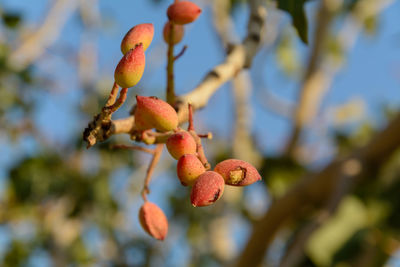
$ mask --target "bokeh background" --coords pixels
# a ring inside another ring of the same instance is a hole
[[[150,156],[144,153],[111,149],[111,144],[130,144],[129,136],[118,135],[87,150],[82,140],[82,132],[94,115],[102,109],[112,85],[114,69],[121,57],[120,40],[132,26],[141,23],[154,23],[155,36],[146,54],[146,70],[140,83],[129,91],[127,102],[113,117],[125,118],[134,104],[136,94],[164,98],[166,83],[165,71],[167,46],[161,37],[169,0],[138,1],[74,0],[1,0],[0,5],[0,227],[0,261],[2,266],[218,266],[235,263],[247,241],[253,225],[268,209],[269,205],[283,194],[306,173],[319,170],[333,159],[363,145],[397,113],[400,102],[400,1],[387,1],[387,6],[361,22],[360,31],[353,31],[354,44],[346,52],[337,47],[335,41],[360,0],[344,0],[329,28],[329,43],[324,50],[337,69],[323,98],[316,117],[304,131],[295,157],[281,156],[292,127],[292,115],[312,47],[320,1],[302,1],[308,24],[309,45],[301,40],[289,13],[279,9],[274,1],[265,1],[268,13],[260,49],[250,69],[243,72],[238,79],[222,86],[211,98],[207,106],[195,114],[195,125],[198,132],[212,131],[214,138],[204,142],[207,157],[212,164],[229,157],[244,158],[259,168],[264,180],[246,188],[227,188],[222,198],[212,206],[204,208],[192,208],[189,198],[190,190],[180,185],[175,173],[175,161],[165,152],[151,182],[149,200],[160,206],[168,217],[170,230],[165,242],[154,241],[141,228],[136,215],[142,203],[140,192]],[[312,233],[302,248],[302,256],[295,266],[400,266],[400,196],[400,153],[393,153],[378,172],[370,172],[377,179],[359,186],[344,197],[332,216]],[[175,65],[176,93],[181,94],[191,91],[214,66],[224,61],[226,40],[218,29],[221,16],[226,15],[233,27],[227,29],[229,42],[239,42],[246,34],[249,7],[246,1],[217,1],[197,0],[203,12],[197,21],[187,26],[183,42],[176,47],[177,53],[185,43],[189,47]],[[264,257],[263,266],[279,266],[297,232],[314,219],[313,212],[308,211],[278,234]],[[244,111],[237,117],[241,106]]]

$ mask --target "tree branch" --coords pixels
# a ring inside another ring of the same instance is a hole
[[[236,76],[242,69],[250,67],[253,58],[258,50],[266,14],[263,0],[250,0],[251,13],[248,24],[248,33],[242,44],[233,45],[228,54],[225,62],[217,66],[209,72],[200,84],[190,92],[182,96],[177,98],[177,105],[178,115],[180,123],[186,122],[188,118],[188,111],[187,107],[188,103],[192,104],[194,110],[202,108],[207,104],[211,96],[226,82]],[[95,128],[99,131],[93,131],[91,126],[99,124],[95,122],[99,119],[98,114],[85,130],[84,136],[84,140],[88,142],[87,136],[91,136],[90,143],[92,146],[98,141],[104,141],[114,134],[125,133],[130,134],[135,130],[134,117],[132,116],[118,120],[110,120],[106,123],[101,124],[105,127]]]
[[[316,209],[330,197],[338,182],[338,178],[345,174],[356,182],[360,182],[367,169],[376,169],[386,159],[393,154],[396,149],[400,147],[400,113],[396,118],[382,131],[377,134],[367,145],[360,149],[356,149],[346,158],[335,160],[318,173],[309,174],[294,186],[282,197],[274,202],[266,213],[254,226],[248,242],[237,262],[236,266],[240,267],[245,266],[258,266],[262,261],[269,245],[280,228],[289,220],[298,216],[300,211],[306,207],[312,207]],[[352,174],[348,167],[349,162],[355,162],[362,163],[360,173],[355,172]]]
[[[300,138],[301,130],[314,119],[324,95],[330,86],[333,78],[343,64],[343,60],[339,62],[334,55],[328,55],[322,59],[322,54],[327,37],[329,25],[333,19],[334,13],[339,7],[336,0],[324,0],[321,4],[318,17],[317,27],[315,35],[314,47],[310,56],[308,67],[303,80],[303,84],[300,91],[299,100],[293,114],[294,125],[285,149],[285,155],[292,155]],[[362,29],[364,20],[369,17],[377,14],[393,2],[393,0],[383,0],[379,1],[371,0],[362,0],[357,2],[353,14],[348,15],[342,28],[337,37],[338,44],[343,54],[348,53],[354,45],[357,39],[359,33]]]
[[[343,167],[343,173],[341,176],[324,208],[319,211],[313,220],[300,229],[295,235],[293,240],[281,260],[280,267],[285,267],[298,266],[301,261],[304,257],[304,250],[307,242],[312,234],[320,227],[334,214],[342,199],[349,191],[354,182],[353,176],[359,174],[361,167],[360,163],[356,160],[348,160],[346,164]]]
[[[57,39],[62,27],[63,27],[69,17],[78,6],[78,0],[57,0],[50,9],[45,20],[41,26],[37,31],[30,35],[27,39],[22,41],[20,44],[10,55],[7,62],[13,69],[18,70],[24,69],[42,55],[49,46]]]
[[[327,87],[324,75],[320,68],[321,57],[324,51],[326,42],[328,35],[330,26],[334,16],[334,13],[337,7],[329,4],[333,2],[332,0],[323,0],[320,4],[320,6],[317,17],[316,27],[313,45],[309,59],[307,69],[304,75],[301,89],[299,95],[299,100],[296,107],[293,112],[293,129],[286,148],[285,155],[291,155],[297,144],[302,128],[313,119],[321,100],[322,96],[325,91],[325,87]]]

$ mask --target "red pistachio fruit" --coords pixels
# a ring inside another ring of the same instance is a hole
[[[192,186],[200,175],[204,173],[206,170],[204,166],[199,159],[195,155],[191,154],[185,154],[179,158],[177,165],[177,175],[183,186]]]
[[[135,111],[135,125],[137,130],[145,130],[154,128],[162,132],[170,131],[177,128],[178,124],[178,117],[176,112],[174,108],[166,102],[162,100],[155,97],[136,96],[137,104]]]
[[[174,27],[173,25],[174,30],[173,35],[173,39],[172,44],[174,45],[180,42],[182,39],[184,35],[184,28],[182,25],[176,24],[174,22]],[[170,27],[171,24],[168,20],[165,25],[163,29],[163,34],[164,40],[168,45],[169,43]]]
[[[235,159],[229,159],[223,161],[219,163],[215,166],[214,171],[222,175],[224,179],[226,184],[236,186],[244,186],[249,185],[262,179],[256,168],[249,163],[241,160]]]
[[[127,88],[135,86],[140,80],[143,74],[145,66],[145,57],[143,47],[141,43],[134,48],[128,51],[122,58],[118,64],[115,70],[114,77],[117,84],[123,88]]]
[[[145,51],[149,46],[152,41],[154,34],[154,28],[153,24],[149,23],[145,23],[143,24],[139,24],[131,28],[126,34],[123,39],[121,43],[121,50],[123,54],[126,54],[130,49],[135,48],[135,46],[141,43],[143,44],[143,50]]]
[[[206,171],[198,177],[192,188],[191,195],[191,202],[194,207],[207,206],[212,204],[216,201],[221,197],[224,190],[224,180],[221,175],[213,171]]]
[[[139,214],[139,220],[144,230],[150,235],[156,239],[160,240],[164,240],[167,235],[168,231],[168,222],[166,217],[162,210],[155,204],[150,202],[146,201],[140,209]]]
[[[195,141],[191,134],[185,131],[181,131],[172,135],[167,139],[166,144],[168,150],[172,157],[178,160],[182,155],[187,154],[196,154],[196,150],[197,146]]]
[[[167,11],[167,15],[169,19],[170,20],[177,24],[181,24],[181,25],[190,23],[197,19],[197,18],[200,14],[202,11],[197,5],[189,1],[179,1],[169,6]]]

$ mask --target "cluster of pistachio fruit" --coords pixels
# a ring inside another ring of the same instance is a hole
[[[135,132],[142,137],[141,141],[148,143],[144,137],[150,131],[154,133],[153,129],[159,133],[164,133],[166,137],[165,143],[169,153],[177,161],[177,176],[183,186],[191,186],[190,202],[195,207],[207,206],[214,203],[222,196],[225,185],[238,186],[246,186],[262,179],[260,174],[251,164],[237,159],[228,159],[217,164],[213,171],[205,156],[200,137],[195,131],[193,125],[191,106],[189,104],[189,126],[187,131],[178,127],[179,122],[177,113],[171,105],[164,101],[155,97],[136,96],[137,104],[134,112],[135,126]],[[145,56],[144,52],[149,46],[154,36],[154,28],[152,24],[139,24],[130,29],[123,39],[121,45],[121,50],[124,55],[116,67],[114,75],[115,82],[123,88],[133,87],[139,82],[143,74],[145,65]],[[183,25],[195,21],[202,11],[196,4],[188,1],[176,1],[168,7],[167,14],[169,21],[165,24],[163,32],[165,42],[171,45],[181,42],[184,32]],[[139,210],[139,219],[143,228],[148,234],[157,239],[162,240],[166,237],[168,230],[168,221],[162,210],[155,204],[148,201],[144,198],[145,202]]]

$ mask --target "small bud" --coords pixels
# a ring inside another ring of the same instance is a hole
[[[133,27],[127,32],[123,39],[121,43],[121,50],[123,54],[125,54],[131,49],[135,48],[138,44],[142,43],[143,45],[143,50],[145,51],[149,46],[152,41],[154,33],[154,28],[153,24],[149,23],[145,23],[147,24],[140,24]]]
[[[139,44],[134,48],[128,51],[122,58],[118,64],[115,70],[114,77],[117,84],[123,88],[127,88],[135,86],[140,80],[143,74],[145,66],[145,57],[142,44]]]
[[[191,195],[191,202],[194,207],[207,206],[212,204],[216,201],[221,197],[224,190],[224,180],[221,175],[213,171],[206,171],[198,177],[192,188]]]
[[[140,209],[139,214],[139,220],[144,230],[150,235],[156,239],[160,240],[164,240],[167,235],[168,231],[168,220],[163,212],[156,204],[146,201]]]
[[[173,38],[172,44],[174,45],[180,42],[182,39],[184,35],[184,28],[182,25],[176,24],[174,22],[173,29],[174,27]],[[170,27],[171,24],[168,20],[165,25],[163,30],[163,34],[164,40],[168,45],[169,43]]]
[[[189,1],[179,1],[169,6],[167,13],[168,18],[175,23],[183,25],[183,24],[187,24],[192,22],[197,19],[197,18],[200,14],[202,11],[197,5]]]
[[[185,131],[181,131],[172,135],[167,139],[166,144],[168,150],[172,157],[178,160],[182,155],[187,154],[196,154],[196,150],[197,146],[196,143],[191,134]]]
[[[135,126],[137,130],[145,130],[154,128],[162,132],[170,131],[177,128],[178,124],[178,117],[176,112],[173,107],[166,102],[155,97],[136,96],[137,101],[137,105],[135,111]]]
[[[244,161],[236,159],[229,159],[219,163],[215,166],[214,171],[222,175],[224,179],[226,184],[236,186],[244,186],[249,185],[262,179],[255,167],[248,163]]]
[[[199,159],[195,155],[191,154],[185,154],[179,158],[177,165],[177,175],[183,186],[192,186],[200,175],[204,173],[206,170],[204,166]]]

